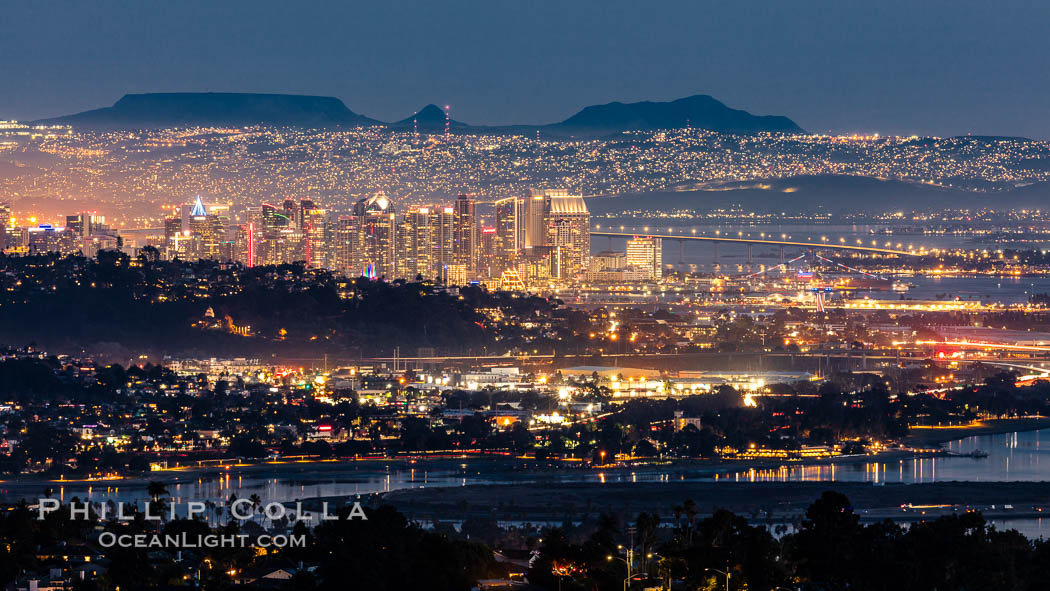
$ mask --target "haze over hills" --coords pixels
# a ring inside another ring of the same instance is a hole
[[[422,132],[444,131],[446,112],[432,103],[411,116],[392,123],[384,123],[353,112],[339,98],[299,95],[237,93],[186,93],[127,94],[111,107],[37,121],[41,124],[65,124],[88,129],[144,129],[190,125],[244,126],[256,124],[321,128],[385,125],[393,129],[417,128]],[[790,119],[780,116],[756,116],[742,110],[732,109],[708,95],[696,95],[668,102],[611,103],[586,107],[564,121],[545,125],[473,126],[453,120],[450,126],[460,133],[541,133],[553,136],[598,136],[630,131],[692,127],[726,133],[750,134],[762,132],[806,133]]]
[[[599,215],[635,211],[711,210],[740,206],[746,210],[768,213],[785,212],[791,213],[825,211],[834,213],[863,211],[880,212],[927,210],[939,208],[1038,207],[1050,198],[1050,183],[1040,183],[994,193],[994,203],[990,203],[989,192],[970,191],[942,186],[854,175],[804,175],[777,179],[683,184],[670,190],[587,198],[588,210]]]

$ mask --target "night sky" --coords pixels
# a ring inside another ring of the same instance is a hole
[[[850,1],[733,0],[729,1],[518,0],[477,2],[316,0],[14,0],[3,3],[3,32],[0,36],[0,118],[35,119],[110,105],[125,93],[161,91],[274,92],[338,96],[354,111],[383,120],[402,119],[426,103],[451,104],[454,119],[476,124],[545,123],[563,119],[585,105],[612,101],[667,100],[702,93],[757,114],[785,114],[810,131],[953,135],[969,133],[1050,138],[1050,3],[1043,1]]]

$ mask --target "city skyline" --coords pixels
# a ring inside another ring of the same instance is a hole
[[[0,87],[0,586],[5,591],[251,590],[504,591],[1038,591],[1050,582],[1050,231],[1050,116],[1047,112],[1050,5],[1024,0],[661,2],[232,0],[130,1],[18,0],[3,9],[5,84]]]

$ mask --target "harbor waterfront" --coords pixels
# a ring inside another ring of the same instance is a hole
[[[923,508],[931,515],[969,508],[982,509],[998,527],[1016,528],[1026,534],[1043,533],[1043,510],[1050,516],[1050,494],[1036,496],[1042,502],[1032,502],[1032,485],[1050,482],[1050,432],[1042,419],[1027,419],[1034,430],[1000,432],[996,429],[1019,428],[1017,420],[984,427],[985,433],[945,441],[942,452],[930,452],[916,456],[904,451],[886,452],[876,457],[848,457],[817,462],[777,463],[749,461],[709,463],[691,462],[651,462],[634,465],[585,468],[501,457],[460,457],[313,461],[309,460],[234,464],[217,468],[193,468],[157,471],[148,478],[166,484],[176,505],[197,501],[227,504],[231,498],[247,498],[256,494],[266,502],[293,504],[301,501],[314,508],[321,499],[331,501],[332,508],[352,500],[405,505],[424,516],[426,503],[416,504],[412,490],[481,487],[486,497],[499,504],[520,500],[512,521],[538,523],[557,519],[559,498],[568,486],[577,494],[591,495],[600,506],[604,489],[623,496],[635,484],[646,484],[646,493],[679,502],[692,490],[689,485],[701,483],[734,485],[778,483],[774,493],[766,495],[755,506],[769,507],[784,503],[777,494],[797,500],[790,484],[804,482],[803,495],[807,502],[823,483],[869,484],[875,486],[952,484],[955,498],[974,501],[945,502]],[[98,503],[117,502],[140,504],[150,500],[145,477],[96,481],[4,481],[0,487],[0,502],[36,501],[46,487],[54,488],[54,496],[65,503],[74,498]],[[887,518],[909,523],[927,514],[877,507],[863,507],[871,519]],[[531,515],[520,494],[522,488],[548,494],[542,514]],[[964,429],[946,429],[947,435],[918,434],[915,438],[926,443]],[[979,483],[996,485],[996,496],[981,495]],[[1016,484],[1017,498],[1028,502],[1010,501],[1011,484]],[[446,505],[444,518],[462,520],[449,510]],[[644,507],[647,498],[642,494],[634,503]],[[972,457],[974,451],[986,453],[987,457]],[[893,498],[907,498],[907,492]]]

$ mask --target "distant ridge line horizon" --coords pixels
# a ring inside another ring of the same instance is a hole
[[[301,127],[341,127],[382,126],[394,129],[414,129],[426,133],[444,132],[445,128],[444,109],[430,103],[404,119],[391,122],[381,121],[352,111],[341,98],[329,96],[276,93],[199,92],[126,93],[111,106],[60,116],[36,120],[32,124],[62,124],[92,129],[144,129],[191,125],[267,125]],[[610,135],[627,131],[644,131],[693,127],[715,132],[746,134],[763,133],[809,134],[788,117],[776,115],[754,115],[744,110],[731,108],[710,95],[699,94],[668,101],[612,102],[584,107],[564,120],[545,124],[472,125],[454,120],[450,121],[450,130],[460,133],[522,133],[536,131],[556,136],[587,135]]]

